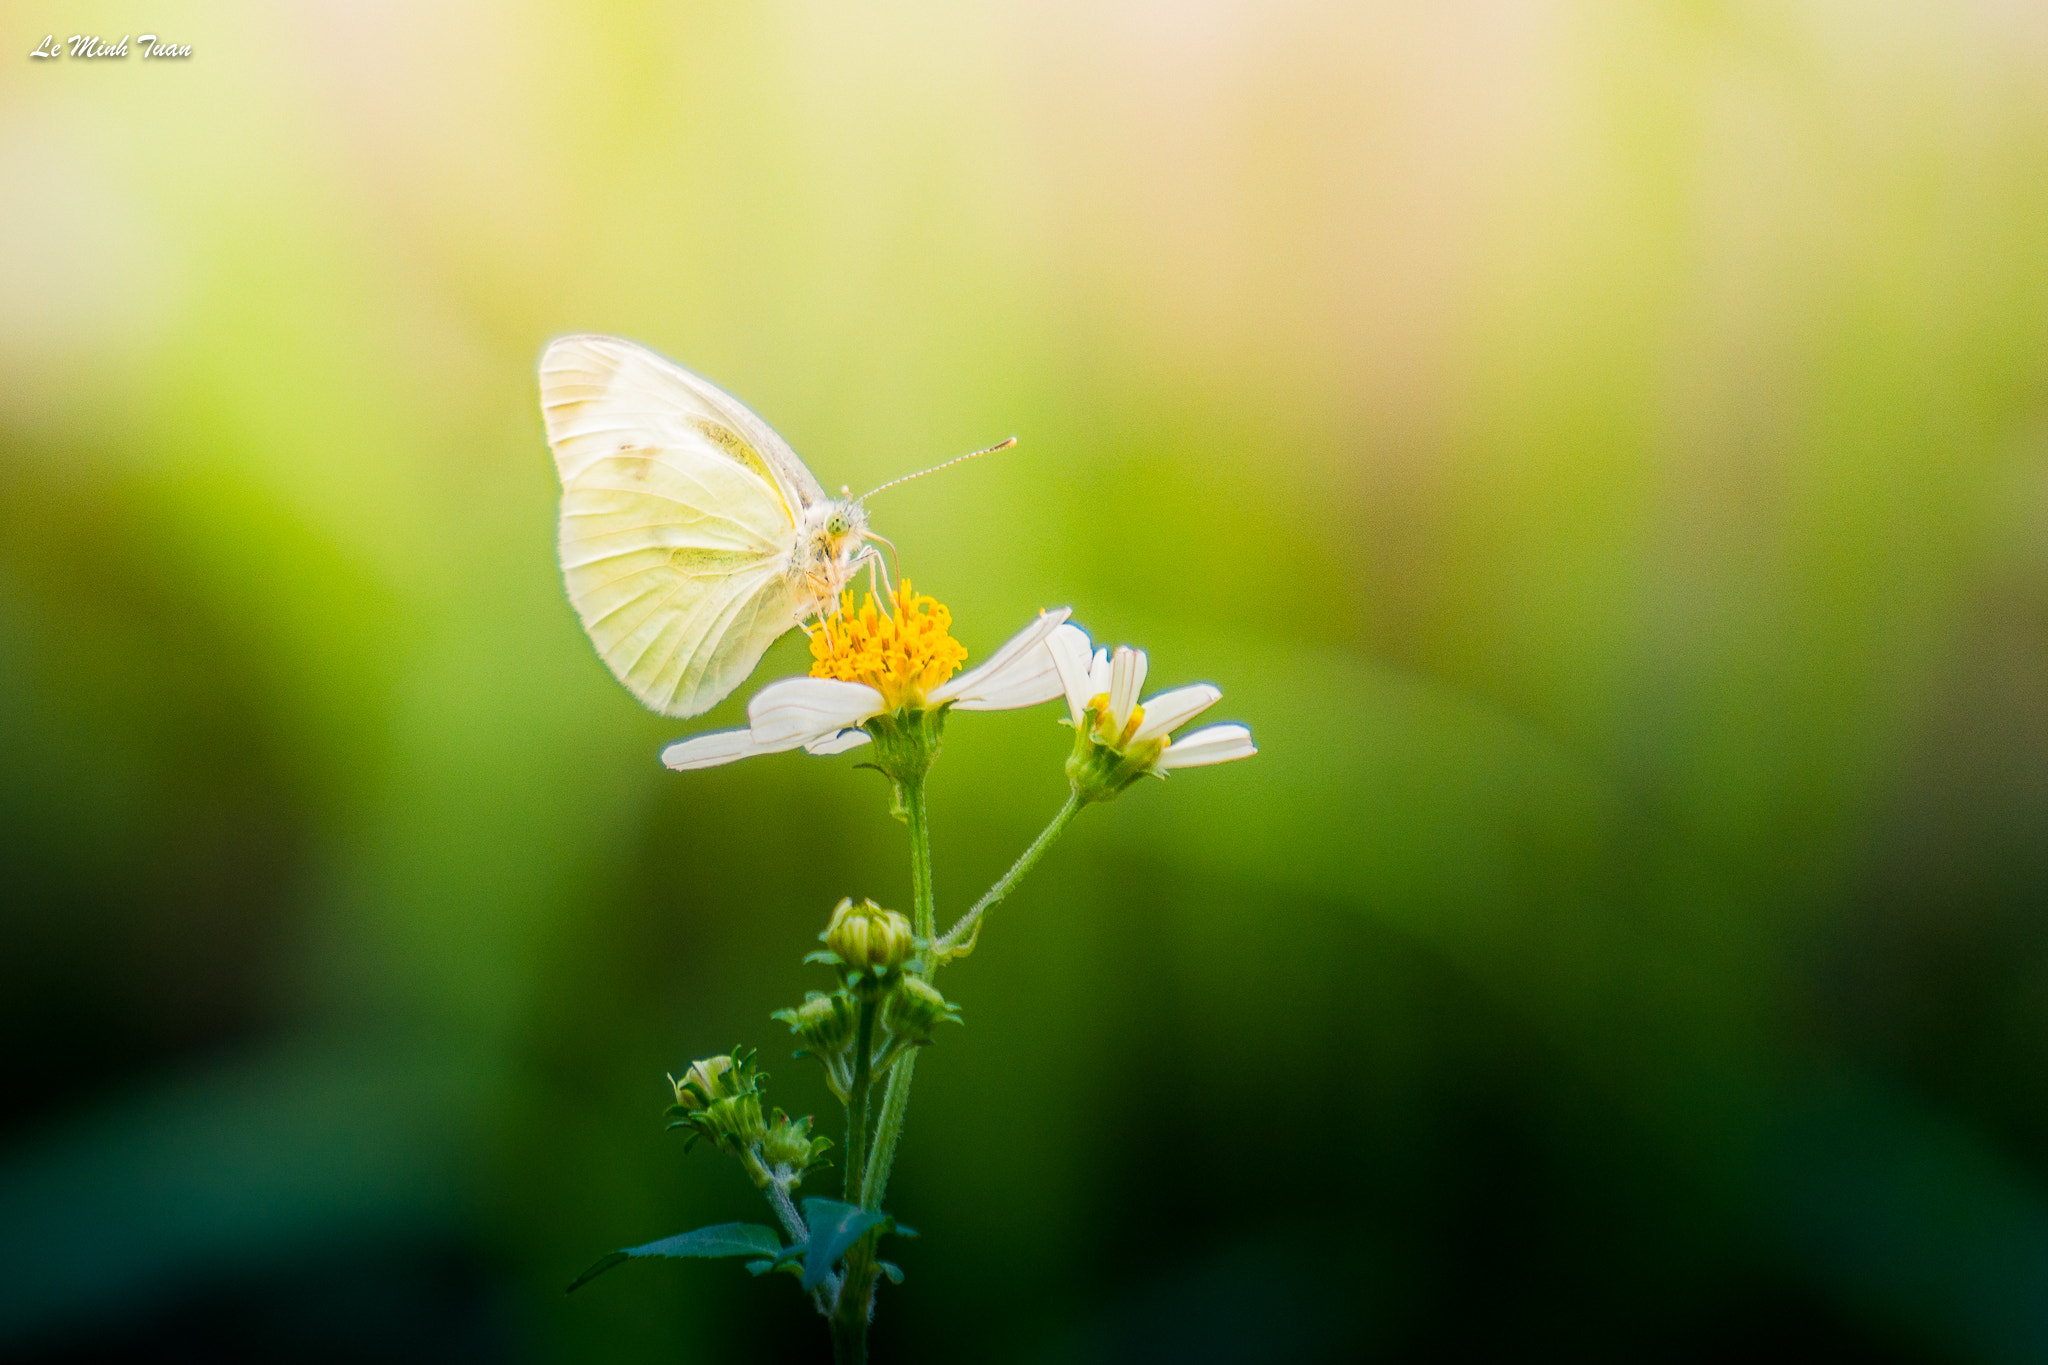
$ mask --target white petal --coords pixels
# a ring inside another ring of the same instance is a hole
[[[1069,705],[1072,721],[1077,726],[1082,723],[1087,702],[1096,694],[1090,689],[1091,659],[1088,636],[1079,628],[1069,624],[1056,629],[1046,643],[1060,677]]]
[[[1137,702],[1147,669],[1147,658],[1143,651],[1119,645],[1112,660],[1109,694],[1109,710],[1113,724],[1120,730],[1127,723],[1133,708]]]
[[[996,651],[986,663],[933,690],[928,699],[935,705],[950,702],[962,710],[1008,709],[1036,704],[1061,695],[1056,665],[1044,645],[1072,612],[1064,607],[1045,612]]]
[[[1025,708],[1056,699],[1062,696],[1058,677],[1047,656],[1044,668],[1036,674],[1020,677],[1001,687],[983,686],[978,696],[955,702],[955,709],[966,711],[987,711]]]
[[[706,733],[688,738],[666,746],[661,753],[662,763],[674,770],[692,770],[721,765],[749,757],[795,747],[795,743],[765,746],[757,743],[750,730],[741,729]]]
[[[1188,767],[1204,766],[1248,757],[1258,753],[1247,727],[1234,724],[1224,724],[1205,728],[1167,746],[1156,762],[1155,768],[1160,771]]]
[[[865,731],[860,729],[848,729],[807,743],[803,746],[808,753],[819,756],[825,756],[845,752],[870,742],[872,737]]]
[[[1110,688],[1112,672],[1109,652],[1099,648],[1095,653],[1090,668],[1088,698],[1107,694]]]
[[[1144,704],[1145,718],[1132,738],[1132,743],[1140,743],[1169,733],[1189,721],[1220,699],[1221,689],[1209,684],[1194,684],[1162,693]]]
[[[770,684],[749,701],[748,713],[755,742],[791,748],[859,725],[884,710],[880,693],[865,684],[832,679],[796,677]]]

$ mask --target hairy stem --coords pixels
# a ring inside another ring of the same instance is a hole
[[[765,1193],[789,1237],[793,1246],[809,1242],[809,1231],[807,1225],[790,1196],[788,1185],[776,1179],[765,1188]],[[810,1298],[818,1310],[829,1317],[831,1310],[830,1306],[836,1302],[841,1278],[834,1273],[828,1274],[822,1289],[811,1290]]]
[[[807,1242],[809,1237],[807,1225],[796,1208],[788,1192],[788,1187],[779,1181],[774,1181],[765,1189],[770,1202],[791,1239],[792,1244]]]
[[[903,784],[906,821],[911,836],[914,932],[928,941],[936,935],[936,917],[930,844],[929,814],[926,804],[923,777]]]
[[[915,1049],[900,1057],[891,1068],[876,1129],[875,1145],[860,1188],[859,1201],[864,1208],[878,1209],[886,1187],[907,1106],[916,1057]],[[911,840],[914,926],[916,934],[929,941],[936,933],[936,909],[933,888],[929,817],[922,777],[903,785],[903,802]],[[929,963],[923,973],[929,977]]]
[[[984,913],[1005,898],[1041,858],[1076,816],[1083,804],[1078,791],[1070,791],[1069,797],[1056,815],[999,881],[972,906],[938,942],[934,956],[940,958],[959,949],[975,932]]]
[[[860,1201],[864,1208],[879,1209],[886,1191],[912,1085],[919,1050],[911,1048],[891,1068],[876,1129],[875,1144],[867,1166]],[[1043,856],[1082,807],[1078,794],[1071,793],[1065,804],[998,883],[982,896],[943,939],[938,941],[921,974],[928,978],[935,972],[938,958],[955,949],[971,935],[985,911],[1004,898]],[[922,784],[917,784],[907,804],[912,837],[914,890],[918,893],[919,932],[928,936],[936,917],[931,898],[929,830],[923,802]]]
[[[867,1326],[865,1310],[852,1316],[843,1308],[832,1317],[830,1327],[835,1365],[865,1365],[867,1358],[866,1330]]]
[[[900,1057],[890,1071],[877,1128],[875,1145],[863,1183],[859,1202],[864,1209],[879,1209],[885,1193],[908,1101],[918,1049],[912,1048]]]
[[[855,1043],[855,1063],[853,1085],[848,1105],[848,1121],[843,1196],[849,1203],[859,1198],[863,1182],[868,1103],[872,1077],[871,1070],[873,1034],[877,1003],[862,999]]]

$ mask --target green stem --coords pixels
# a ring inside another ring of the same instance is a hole
[[[807,1242],[809,1235],[808,1227],[790,1197],[787,1185],[772,1181],[765,1191],[770,1203],[789,1235],[792,1244]]]
[[[885,1194],[899,1136],[907,1108],[913,1073],[919,1049],[912,1048],[899,1058],[890,1072],[877,1127],[875,1145],[861,1190],[860,1204],[865,1209],[878,1210]]]
[[[866,1315],[864,1309],[857,1314],[851,1315],[843,1310],[834,1314],[830,1323],[834,1365],[864,1365],[867,1360]]]
[[[921,776],[903,784],[906,821],[911,837],[913,893],[913,921],[915,933],[928,941],[936,935],[936,915],[930,845],[929,815],[925,800],[924,781]]]
[[[848,1106],[848,1122],[843,1197],[851,1202],[857,1198],[863,1186],[863,1164],[866,1139],[868,1102],[871,1085],[871,1058],[874,1022],[877,1009],[876,1003],[865,1000],[861,1001],[855,1046],[855,1065],[853,1085]]]
[[[771,1181],[764,1192],[789,1236],[791,1245],[801,1245],[809,1240],[809,1229],[790,1196],[788,1185],[780,1181]],[[829,1316],[839,1290],[839,1278],[835,1275],[828,1275],[824,1287],[810,1291],[811,1300],[820,1312]]]
[[[907,1106],[916,1057],[915,1049],[900,1057],[891,1068],[876,1131],[874,1149],[861,1185],[860,1202],[865,1209],[878,1209],[886,1188]],[[922,776],[901,785],[906,822],[911,837],[914,931],[928,943],[936,933],[936,910],[933,886],[929,818]],[[928,963],[921,973],[928,978],[932,969]]]
[[[878,1210],[886,1193],[898,1139],[905,1117],[919,1049],[909,1049],[891,1068],[876,1129],[875,1143],[862,1186],[861,1206]],[[1007,872],[937,944],[922,974],[927,980],[936,971],[936,958],[954,949],[973,930],[983,913],[1010,893],[1066,828],[1084,803],[1072,792],[1060,811]],[[914,891],[922,893],[918,905],[925,925],[935,924],[935,908],[926,912],[931,889],[929,838],[921,783],[912,788],[906,803],[912,835]],[[930,929],[920,928],[928,937]]]
[[[937,944],[934,957],[941,958],[956,951],[975,932],[984,913],[1007,896],[1064,831],[1083,806],[1078,790],[1073,790],[1059,811],[1003,877],[966,912]]]

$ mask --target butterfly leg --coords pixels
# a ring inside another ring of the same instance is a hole
[[[869,543],[864,552],[872,555],[874,542],[887,548],[889,565],[899,577],[901,573],[897,550],[892,541],[876,532],[868,530],[863,533]]]
[[[869,569],[871,591],[879,578],[882,590],[877,596],[880,601],[894,601],[894,588],[883,555],[872,545],[865,545],[856,556],[851,567],[851,572],[857,572],[864,561]]]

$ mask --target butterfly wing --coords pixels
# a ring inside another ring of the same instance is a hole
[[[567,594],[606,665],[643,703],[666,715],[684,717],[707,711],[745,679],[771,643],[793,624],[806,599],[790,569],[801,508],[824,496],[812,476],[768,426],[716,387],[644,349],[612,337],[559,338],[543,353],[540,375],[543,414],[563,487],[559,547]]]

